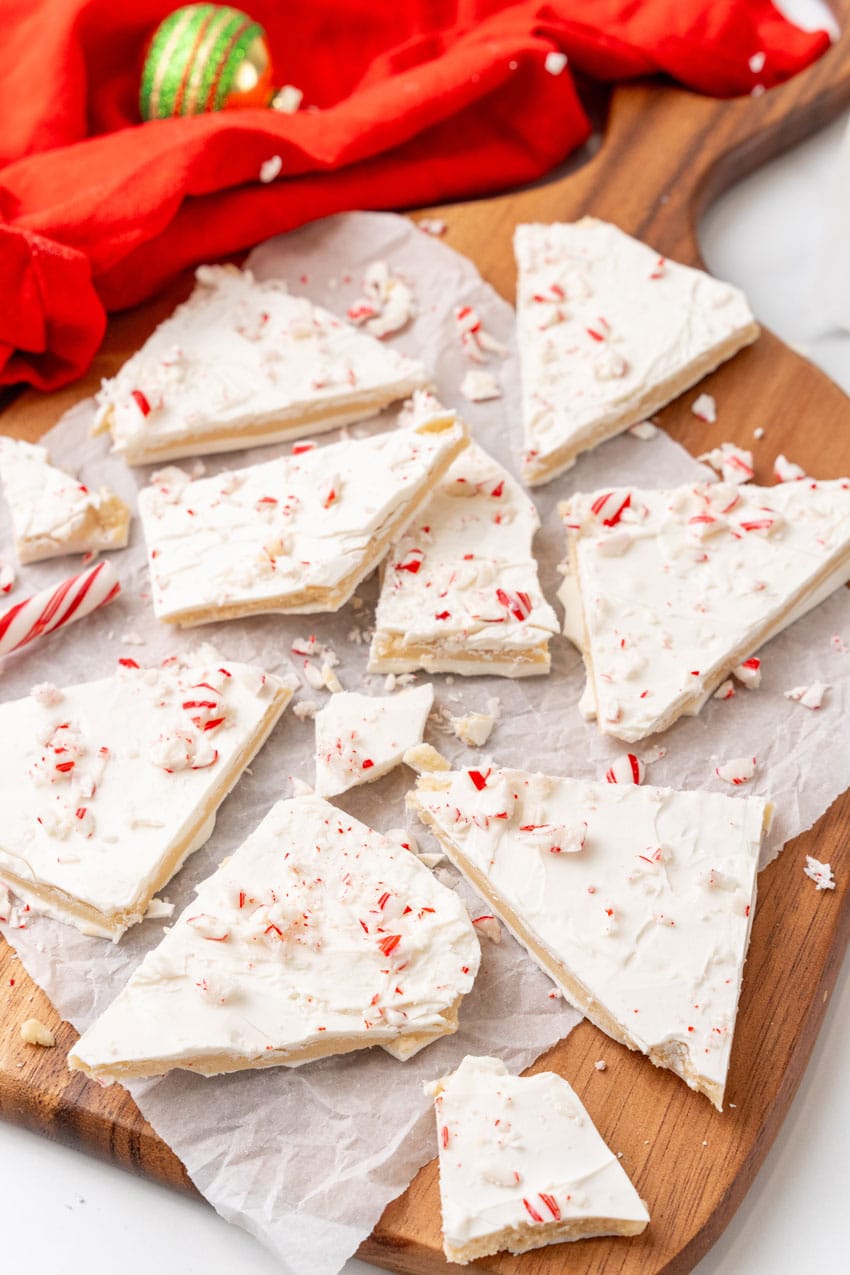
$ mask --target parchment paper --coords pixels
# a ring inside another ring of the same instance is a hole
[[[549,982],[506,933],[498,946],[483,940],[483,965],[474,990],[461,1007],[461,1031],[402,1065],[377,1049],[305,1066],[210,1079],[180,1073],[130,1087],[144,1114],[183,1161],[197,1186],[224,1217],[248,1229],[273,1250],[291,1275],[334,1275],[420,1165],[436,1154],[432,1119],[421,1081],[440,1076],[469,1052],[496,1054],[520,1070],[571,1028],[578,1016],[561,1001],[549,998]],[[512,309],[483,283],[470,263],[399,216],[361,213],[332,218],[264,244],[249,261],[259,276],[281,275],[297,290],[342,315],[359,293],[365,266],[382,257],[414,283],[419,309],[415,322],[391,340],[400,348],[425,359],[442,401],[460,407],[479,441],[515,472],[521,440]],[[660,741],[668,753],[649,767],[649,782],[733,792],[713,775],[716,763],[743,755],[756,754],[759,770],[747,791],[769,794],[777,806],[766,857],[813,822],[850,783],[850,752],[837,744],[850,701],[850,598],[843,589],[763,650],[763,687],[726,702],[711,701],[698,718],[679,721]],[[271,671],[291,672],[290,641],[313,631],[338,654],[343,686],[382,692],[384,679],[365,675],[367,645],[356,641],[371,623],[377,588],[375,578],[360,588],[363,608],[346,607],[338,616],[263,618],[178,632],[152,618],[141,530],[134,520],[130,548],[112,556],[125,590],[118,603],[6,660],[0,681],[0,700],[16,698],[44,679],[63,684],[102,675],[121,654],[148,662],[209,639],[230,659],[254,659]],[[583,680],[580,657],[564,639],[557,638],[551,676],[514,681],[498,678],[434,678],[438,706],[457,714],[499,697],[503,715],[485,750],[498,763],[599,778],[623,747],[602,738],[576,711]],[[63,1015],[81,1030],[107,1006],[142,957],[161,937],[162,922],[146,921],[115,946],[42,918],[31,918],[25,929],[3,931]],[[163,894],[181,909],[195,886],[254,828],[274,801],[290,793],[289,775],[312,781],[313,723],[296,721],[290,708],[251,769],[221,809],[215,834]],[[708,475],[683,449],[662,433],[648,442],[624,435],[583,458],[572,472],[534,494],[544,524],[536,542],[545,592],[553,600],[565,542],[553,507],[571,491],[624,482],[658,487]],[[90,486],[106,481],[131,502],[148,475],[110,457],[105,439],[89,439],[90,402],[69,413],[46,438],[56,462],[76,469]],[[461,398],[459,384],[471,365],[461,351],[451,310],[463,302],[477,307],[488,331],[508,346],[507,356],[489,360],[504,389],[503,399],[473,406]],[[404,825],[403,796],[412,779],[404,768],[374,784],[345,795],[339,804],[381,830]],[[10,602],[78,568],[78,559],[24,568]],[[820,679],[831,686],[823,708],[814,712],[783,699],[783,690]],[[446,728],[432,722],[427,737],[454,761],[467,764],[483,750],[466,750]],[[205,460],[207,473],[276,454],[270,448]],[[0,512],[0,554],[12,549],[5,507]],[[393,423],[392,413],[377,423],[350,428],[354,436]],[[694,451],[701,450],[701,424],[694,418]],[[436,849],[417,824],[421,848]],[[323,702],[326,693],[306,689],[303,696]]]

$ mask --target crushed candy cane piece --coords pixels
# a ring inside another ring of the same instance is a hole
[[[818,891],[835,889],[835,881],[830,864],[820,862],[816,858],[807,855],[804,875],[814,882]]]
[[[777,482],[783,482],[796,481],[806,477],[807,475],[801,466],[788,460],[781,452],[776,458],[774,465],[773,476]]]
[[[606,779],[608,783],[630,783],[638,785],[643,782],[645,775],[645,765],[636,755],[629,753],[617,757],[606,772]]]
[[[802,686],[794,688],[784,693],[785,698],[797,702],[813,711],[821,708],[826,693],[829,689],[828,685],[818,681],[808,686]]]
[[[402,759],[405,764],[421,774],[437,771],[447,771],[451,769],[450,762],[431,745],[427,743],[420,743],[406,750]]]
[[[279,175],[282,169],[282,157],[278,154],[276,154],[262,163],[259,172],[259,179],[261,183],[267,184],[273,182]]]
[[[466,374],[461,385],[461,393],[472,402],[482,402],[502,397],[502,390],[496,378],[492,373],[481,370],[470,369]]]
[[[752,657],[732,670],[733,677],[740,683],[749,689],[756,689],[760,686],[762,674],[760,658]]]
[[[564,70],[568,62],[567,56],[561,51],[553,50],[547,53],[544,62],[544,67],[547,72],[554,76],[560,75]]]
[[[504,346],[484,330],[481,318],[476,310],[467,305],[454,308],[454,316],[463,352],[472,361],[478,363],[486,362],[489,353],[507,354]]]
[[[707,463],[728,482],[741,484],[750,481],[754,475],[753,456],[751,452],[732,443],[726,442],[697,458]]]
[[[400,330],[408,323],[415,313],[415,306],[412,288],[401,277],[392,274],[386,262],[378,260],[368,266],[363,282],[363,298],[350,306],[347,316],[350,322],[363,325],[372,336],[382,338]]]
[[[287,84],[277,90],[272,100],[271,107],[277,112],[290,115],[297,113],[303,100],[303,91],[293,85]]]
[[[715,774],[721,779],[734,786],[740,786],[750,781],[755,773],[757,762],[756,757],[746,757],[732,760],[715,768]]]
[[[699,419],[707,423],[715,423],[717,419],[716,401],[712,395],[705,393],[701,393],[694,401],[691,406],[691,413]]]
[[[459,717],[450,716],[449,721],[454,733],[461,742],[471,747],[480,747],[486,743],[498,718],[499,712],[499,700],[491,700],[487,708],[491,710],[486,713],[472,712]],[[496,711],[491,711],[494,704]]]
[[[20,1037],[25,1043],[47,1048],[54,1047],[56,1043],[55,1037],[50,1029],[36,1018],[29,1018],[22,1023],[20,1029]]]
[[[0,560],[0,594],[8,594],[14,586],[16,577],[14,569],[10,563]]]
[[[550,824],[530,824],[519,827],[525,841],[537,850],[554,854],[569,854],[581,852],[584,848],[587,830],[587,823],[582,821],[572,825]]]
[[[714,693],[714,699],[725,700],[733,698],[735,694],[734,682],[730,679],[725,679]]]
[[[631,435],[643,441],[647,441],[655,437],[658,433],[658,427],[651,421],[644,421],[635,424],[629,427],[627,432]]]
[[[421,218],[416,223],[419,230],[434,237],[440,237],[444,235],[448,228],[447,224],[443,219],[437,218]]]

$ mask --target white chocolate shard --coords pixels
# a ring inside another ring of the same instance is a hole
[[[445,853],[572,1003],[608,1035],[671,1070],[720,1108],[723,1099],[742,976],[754,908],[759,850],[769,808],[762,799],[581,780],[494,769],[421,776],[406,802],[436,837]],[[533,841],[534,830],[579,822],[586,824],[583,849],[577,853],[549,854],[546,839]]]
[[[124,658],[114,676],[62,689],[39,687],[34,695],[0,706],[0,771],[4,776],[4,812],[0,834],[0,880],[31,906],[89,934],[115,940],[145,916],[153,898],[213,831],[216,811],[266,739],[292,696],[292,688],[285,682],[254,667],[225,660],[209,647],[147,670]]]
[[[335,444],[191,482],[178,470],[163,470],[139,496],[139,508],[148,549],[154,608],[158,619],[187,626],[260,613],[298,614],[338,610],[427,503],[431,493],[466,444],[465,428],[445,412],[415,426]]]
[[[414,855],[315,796],[306,795],[278,803],[240,847],[197,888],[196,896],[100,1019],[80,1038],[69,1059],[70,1066],[107,1083],[183,1068],[202,1075],[281,1065],[289,1066],[377,1045],[403,1060],[440,1037],[457,1031],[459,1002],[471,990],[480,962],[479,944],[464,905],[456,893],[439,883]]]
[[[121,548],[127,545],[130,509],[106,486],[93,491],[62,470],[51,465],[48,451],[43,447],[0,435],[0,479],[10,511],[18,559],[23,564],[63,555]],[[10,579],[0,580],[0,591],[7,592],[14,581],[13,572]]]
[[[197,284],[191,297],[157,328],[141,348],[99,391],[96,429],[110,431],[114,449],[131,465],[232,450],[323,432],[369,416],[428,382],[424,368],[302,297],[290,295],[281,279],[255,280],[251,272],[230,266],[201,266],[196,273]]]
[[[766,488],[728,483],[699,483],[670,490],[620,489],[578,495],[559,506],[566,527],[570,562],[570,588],[562,590],[570,625],[583,653],[589,689],[583,703],[603,732],[630,743],[669,727],[679,716],[695,714],[731,674],[748,686],[758,685],[762,669],[754,652],[850,579],[850,480],[805,480]]]
[[[50,1048],[55,1046],[56,1042],[53,1032],[37,1018],[29,1018],[22,1023],[20,1029],[20,1037],[27,1044]]]
[[[450,1262],[462,1264],[505,1250],[517,1254],[549,1244],[601,1235],[636,1235],[644,1230],[649,1220],[648,1212],[618,1160],[600,1136],[581,1101],[566,1080],[548,1071],[529,1077],[512,1076],[500,1059],[466,1056],[455,1072],[425,1087],[434,1098],[439,1156],[444,1253]]]
[[[701,271],[672,262],[609,223],[588,217],[572,224],[520,225],[513,240],[518,265],[517,320],[523,383],[524,476],[529,485],[544,483],[572,465],[579,453],[644,420],[754,339],[759,331],[743,293]]]
[[[316,747],[316,792],[322,797],[333,797],[357,785],[375,781],[400,764],[407,750],[422,742],[425,725],[433,704],[433,687],[427,684],[388,696],[370,696],[354,692],[335,694],[315,717]]]
[[[405,673],[420,669],[469,675],[489,674],[513,677],[547,673],[550,667],[549,640],[557,631],[557,617],[541,592],[531,543],[540,523],[534,505],[506,470],[473,442],[458,456],[420,516],[394,545],[385,566],[368,666],[370,672]],[[427,421],[434,407],[423,397],[414,402],[413,419]]]

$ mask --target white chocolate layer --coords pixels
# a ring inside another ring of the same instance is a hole
[[[4,777],[4,811],[0,835],[0,878],[33,906],[90,934],[116,939],[144,917],[152,898],[213,831],[216,810],[261,746],[292,696],[290,685],[251,666],[224,661],[209,647],[182,660],[172,659],[159,668],[120,667],[112,677],[45,693],[42,687],[32,696],[0,707],[0,772]]]
[[[197,284],[192,296],[155,330],[141,349],[100,389],[95,429],[110,431],[115,449],[132,465],[229,450],[321,432],[371,415],[428,382],[423,367],[301,297],[291,296],[281,280],[256,281],[250,272],[230,266],[202,266],[196,273]]]
[[[632,743],[668,726],[682,714],[695,714],[734,668],[850,578],[850,480],[816,482],[808,479],[769,488],[724,483],[695,485],[664,491],[626,489],[578,495],[560,506],[568,534],[574,587],[560,593],[568,612],[568,634],[579,637],[588,675],[588,709],[603,732]]]
[[[759,331],[743,293],[701,271],[659,257],[653,249],[606,222],[587,217],[573,224],[521,225],[516,230],[514,244],[518,266],[517,319],[523,383],[524,477],[529,484],[542,484],[572,465],[579,453],[645,419],[757,337]]]
[[[756,892],[757,863],[767,808],[763,800],[641,786],[609,784],[495,769],[423,775],[407,800],[458,867],[575,1006],[612,1037],[670,1069],[721,1107]],[[581,828],[583,845],[572,834]]]
[[[166,622],[191,625],[257,613],[303,613],[338,610],[387,551],[392,540],[419,513],[431,491],[466,442],[464,427],[446,414],[409,429],[399,429],[358,440],[349,440],[192,482],[178,469],[165,469],[139,496],[139,508],[148,548],[155,614]]]
[[[422,742],[425,725],[433,704],[433,686],[427,684],[386,696],[371,696],[353,692],[335,693],[315,718],[316,758],[316,792],[322,797],[333,797],[357,785],[375,781],[400,764],[406,750]]]
[[[426,1088],[435,1098],[444,1248],[447,1260],[461,1264],[505,1250],[518,1254],[551,1243],[600,1235],[633,1235],[644,1231],[650,1216],[618,1160],[597,1131],[581,1101],[566,1080],[548,1071],[527,1078],[509,1074],[503,1062],[494,1058],[466,1056],[455,1072]]]
[[[256,830],[197,890],[197,896],[140,966],[108,1010],[79,1040],[68,1064],[106,1082],[184,1068],[204,1075],[277,1065],[295,1066],[313,1059],[379,1045],[403,1060],[436,1038],[456,1031],[459,1000],[471,990],[480,960],[479,943],[461,898],[437,881],[415,856],[315,796],[303,796],[276,804]]]
[[[384,571],[368,671],[403,673],[421,668],[431,672],[517,676],[549,672],[548,641],[557,631],[557,617],[541,593],[531,542],[540,524],[535,507],[510,474],[473,442],[460,454],[417,521],[393,547]],[[420,419],[429,419],[426,403],[419,408]]]
[[[127,544],[130,512],[127,506],[106,487],[92,491],[76,479],[49,463],[49,453],[45,448],[0,435],[0,478],[11,515],[17,553],[20,562],[24,564],[66,554],[122,548]]]

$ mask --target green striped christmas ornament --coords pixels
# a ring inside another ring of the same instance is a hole
[[[268,106],[272,91],[271,61],[264,28],[245,13],[232,7],[210,4],[193,4],[175,10],[157,28],[150,42],[143,67],[140,91],[140,112],[144,120],[185,116],[241,106]]]

